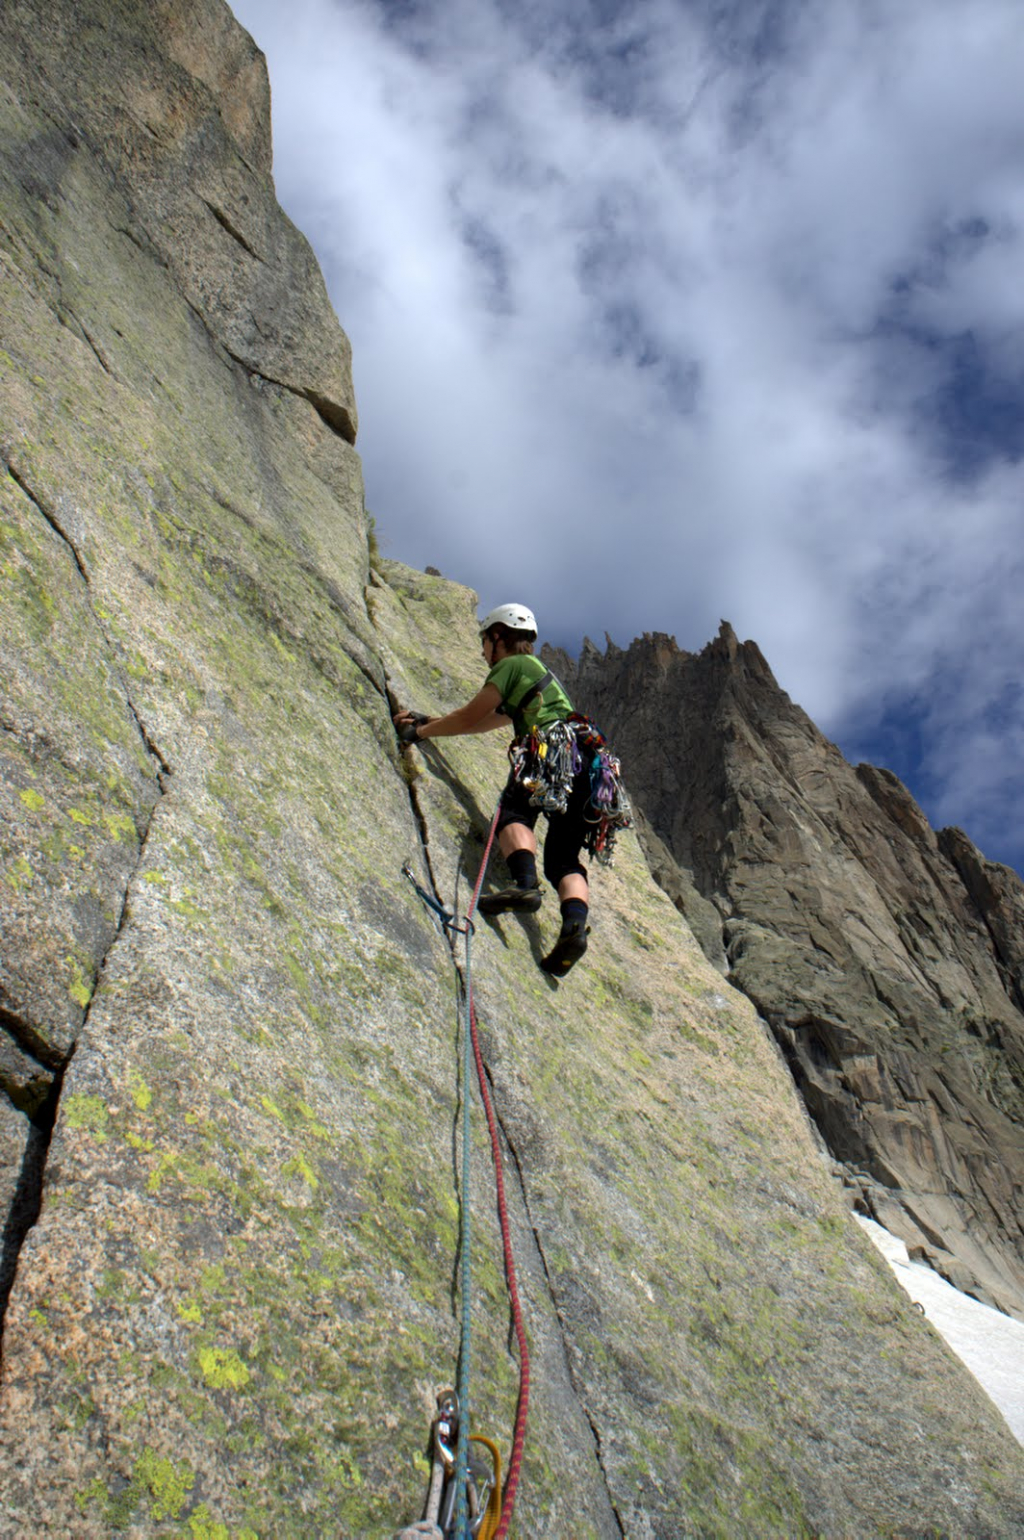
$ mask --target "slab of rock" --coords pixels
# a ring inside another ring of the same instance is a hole
[[[236,299],[273,340],[278,300],[193,242],[189,208],[246,253],[215,216],[188,203],[246,168],[260,183],[252,202],[272,220],[258,54],[221,4],[14,2],[0,12],[0,393],[2,521],[5,770],[0,892],[13,895],[0,1135],[13,1214],[0,1398],[0,1532],[75,1536],[378,1536],[421,1513],[434,1392],[454,1377],[458,1350],[459,1020],[451,949],[401,868],[463,905],[506,765],[500,734],[400,752],[390,720],[396,700],[438,713],[466,699],[481,680],[475,596],[455,584],[379,561],[373,574],[358,458],[308,383],[238,363]],[[1016,1535],[1024,1522],[1024,1461],[990,1403],[920,1321],[851,1222],[776,1051],[751,1006],[707,961],[630,837],[614,870],[596,882],[592,950],[561,986],[535,968],[558,922],[551,897],[537,918],[479,924],[473,952],[478,1019],[495,1102],[534,1371],[517,1530],[532,1536],[928,1532]],[[474,1113],[468,1196],[473,1223],[473,1425],[508,1446],[518,1392],[487,1139]],[[254,250],[293,252],[277,277],[301,309],[309,256],[283,234],[261,247],[238,205],[217,205]],[[85,84],[59,88],[80,31]],[[329,362],[345,352],[328,316],[318,343]]]
[[[82,0],[74,7],[42,5],[38,0],[5,0],[0,29],[8,79],[17,83],[17,95],[40,111],[32,133],[20,148],[15,173],[28,196],[43,199],[56,213],[75,160],[94,156],[123,200],[122,233],[168,269],[183,298],[220,346],[247,369],[308,399],[333,430],[352,443],[357,429],[349,343],[333,315],[319,268],[307,243],[279,208],[272,183],[268,80],[263,55],[218,0],[159,0],[144,7],[127,0]],[[101,358],[116,368],[117,339],[102,327],[83,333]],[[72,325],[77,312],[69,297],[56,297]]]

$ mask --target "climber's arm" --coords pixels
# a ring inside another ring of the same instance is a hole
[[[455,736],[489,731],[510,725],[508,717],[498,713],[496,709],[501,703],[501,696],[496,686],[487,684],[475,696],[463,706],[441,717],[434,718],[420,724],[417,729],[417,741],[429,738]],[[411,712],[396,713],[395,721],[400,725],[411,718]]]

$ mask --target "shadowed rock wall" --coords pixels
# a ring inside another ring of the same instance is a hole
[[[731,981],[753,1000],[776,1034],[813,1120],[864,1207],[928,1259],[950,1282],[1019,1316],[1024,1313],[1024,885],[1011,870],[986,861],[958,829],[935,832],[894,774],[864,764],[854,770],[779,688],[758,649],[723,625],[720,636],[699,655],[683,653],[668,636],[646,636],[627,649],[585,647],[577,665],[550,654],[581,704],[599,718],[627,761],[631,789],[683,871],[680,879],[717,908],[719,925],[696,930],[711,955],[724,943]]]
[[[262,60],[221,4],[6,5],[0,18],[0,574],[0,845],[5,1177],[11,1202],[0,1424],[0,1534],[379,1537],[420,1513],[434,1392],[456,1374],[457,1023],[450,952],[400,869],[408,859],[449,903],[476,865],[505,760],[501,742],[470,738],[402,757],[389,720],[396,699],[441,712],[479,684],[474,594],[390,563],[371,574],[359,463],[341,424],[346,348],[305,247],[272,205]],[[787,1078],[749,1003],[721,980],[628,839],[616,870],[597,879],[593,951],[561,987],[535,969],[558,917],[480,926],[475,949],[479,1015],[504,1147],[534,1372],[518,1536],[867,1533],[944,1528],[1009,1537],[1024,1523],[1024,1461],[987,1399],[911,1308],[842,1206]],[[473,1141],[474,1423],[508,1445],[516,1386],[487,1148],[478,1117]],[[268,279],[205,198],[277,271]],[[66,80],[79,28],[81,81]]]

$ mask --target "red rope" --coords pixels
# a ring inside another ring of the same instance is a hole
[[[512,1452],[505,1488],[500,1524],[494,1540],[505,1540],[513,1512],[524,1447],[529,1393],[529,1354],[522,1311],[519,1298],[504,1185],[501,1155],[497,1128],[487,1084],[484,1062],[480,1048],[474,1005],[470,995],[470,1016],[473,1047],[481,1095],[485,1109],[491,1141],[507,1283],[520,1358],[520,1384]]]
[[[490,828],[476,882],[466,916],[467,923],[471,921],[479,898],[495,837],[497,825],[501,810],[501,799],[499,799]]]
[[[529,1354],[512,1247],[499,1137],[480,1045],[471,984],[467,979],[472,1043],[481,1094],[490,1136],[507,1284],[520,1359],[520,1381],[512,1450],[504,1492],[500,1523],[494,1540],[505,1540],[513,1514],[525,1440],[530,1378]],[[479,896],[494,840],[501,805],[500,800],[492,823],[479,873],[467,914],[467,922],[471,921]]]

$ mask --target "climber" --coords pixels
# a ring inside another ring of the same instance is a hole
[[[589,899],[587,871],[579,857],[587,835],[587,809],[591,796],[591,771],[575,749],[573,733],[555,727],[574,716],[572,705],[558,681],[532,653],[538,627],[533,612],[519,604],[504,604],[491,611],[481,623],[482,652],[489,671],[483,687],[468,703],[442,717],[430,718],[405,709],[393,717],[403,742],[489,731],[512,725],[515,737],[510,753],[513,768],[502,795],[497,827],[499,847],[506,860],[513,885],[479,899],[478,909],[485,914],[538,911],[543,900],[536,867],[537,840],[534,830],[541,809],[537,781],[528,775],[529,745],[545,747],[540,759],[562,760],[562,786],[547,796],[549,825],[544,847],[544,874],[559,894],[562,920],[561,932],[541,968],[557,977],[565,975],[587,950]]]

